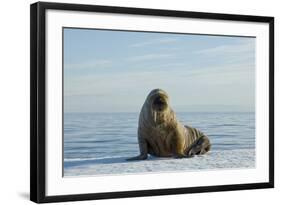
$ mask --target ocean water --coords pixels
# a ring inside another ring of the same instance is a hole
[[[185,124],[199,129],[209,136],[212,146],[211,150],[208,154],[186,159],[160,158],[150,156],[148,160],[140,161],[126,161],[126,159],[139,154],[137,138],[138,113],[65,113],[64,118],[64,176],[76,176],[106,174],[117,174],[170,171],[179,171],[198,170],[251,168],[255,167],[255,113],[176,113],[178,120]]]

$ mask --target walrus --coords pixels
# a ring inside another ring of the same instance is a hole
[[[209,138],[202,132],[197,129],[184,125],[177,120],[175,113],[170,106],[168,94],[163,89],[155,89],[150,92],[145,101],[139,114],[138,131],[138,141],[140,154],[138,156],[127,159],[128,160],[146,160],[149,154],[158,157],[171,157],[180,158],[191,157],[195,155],[201,155],[206,153],[210,150],[211,146]]]

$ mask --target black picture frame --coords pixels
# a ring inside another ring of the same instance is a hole
[[[180,194],[204,192],[210,192],[251,189],[270,188],[274,188],[274,18],[272,17],[210,13],[150,9],[89,5],[75,4],[55,3],[39,2],[31,5],[30,10],[30,200],[39,203],[84,200],[91,200],[117,198],[161,195]],[[80,194],[70,195],[46,196],[46,192],[45,188],[46,184],[46,167],[45,163],[46,153],[45,154],[46,136],[45,118],[46,116],[46,83],[45,76],[46,72],[45,67],[46,61],[45,57],[46,13],[47,9],[74,11],[98,12],[107,13],[130,14],[187,18],[237,21],[256,22],[261,22],[269,24],[269,118],[269,181],[261,183],[237,184],[214,186],[179,188],[134,191],[99,193]]]

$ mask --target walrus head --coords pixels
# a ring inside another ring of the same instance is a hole
[[[168,95],[164,90],[160,89],[153,89],[149,94],[146,101],[148,104],[151,116],[152,117],[154,122],[158,124],[164,122],[167,114],[169,111],[169,99]]]

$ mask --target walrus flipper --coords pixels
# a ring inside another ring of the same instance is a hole
[[[147,159],[147,155],[138,155],[138,156],[126,159],[128,161],[140,160],[144,160]]]
[[[138,142],[140,151],[140,155],[136,156],[137,157],[128,158],[127,161],[139,160],[143,160],[147,159],[148,155],[148,147],[147,143],[143,138],[139,137],[138,138]]]
[[[199,138],[190,146],[190,147],[187,151],[187,155],[191,156],[196,155],[201,155],[206,153],[210,150],[211,146],[210,142],[207,136],[203,136]]]

